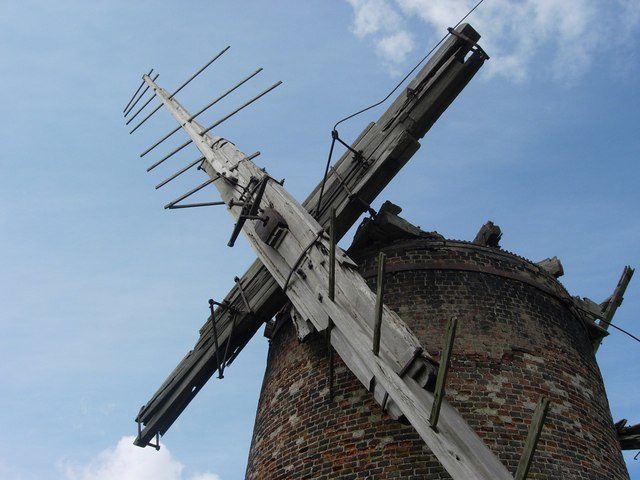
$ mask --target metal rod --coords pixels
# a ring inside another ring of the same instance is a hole
[[[223,379],[223,374],[220,368],[221,363],[220,362],[219,342],[218,341],[217,329],[214,310],[214,303],[213,299],[209,299],[209,303],[211,315],[212,327],[214,339],[214,342],[216,350],[216,359],[218,367],[218,378]]]
[[[228,338],[226,344],[221,365],[218,369],[221,369],[220,375],[223,375],[224,371],[226,367],[226,362],[228,358],[229,348],[233,338],[233,334],[236,326],[236,316],[235,312],[232,312],[232,325],[230,333]]]
[[[434,393],[434,398],[429,421],[432,429],[437,430],[437,425],[440,413],[441,406],[445,395],[444,390],[449,367],[450,359],[457,327],[457,318],[453,317],[448,323],[446,331],[444,343],[441,355]]]
[[[205,160],[205,156],[202,156],[192,162],[157,185],[156,184],[155,189],[158,189],[165,185],[176,178],[180,175],[184,173],[197,164]]]
[[[270,87],[251,99],[233,111],[229,114],[223,117],[217,121],[212,125],[200,133],[201,136],[203,136],[211,130],[225,121],[263,96],[280,85],[283,81],[280,81]],[[193,142],[191,139],[186,142],[175,149],[167,155],[147,169],[148,172],[162,163],[173,155],[181,150]]]
[[[225,121],[260,98],[279,86],[284,82],[279,81],[278,82],[254,97],[242,105],[207,128],[200,134],[203,136],[211,130]]]
[[[163,208],[168,209],[174,206],[181,201],[187,198],[198,191],[217,180],[220,176],[218,176],[209,179],[200,185],[173,201],[168,204]]]
[[[201,68],[179,87],[169,96],[169,100],[171,99],[185,87],[194,79],[216,60],[231,47],[227,46],[211,60],[207,64]],[[135,127],[128,133],[132,134],[134,132],[144,123],[156,112],[161,108],[162,104],[161,104],[150,113]]]
[[[384,282],[386,255],[382,252],[380,252],[378,258],[377,289],[376,295],[375,318],[373,337],[373,352],[376,357],[379,353],[381,336],[381,329],[383,309],[384,286]]]
[[[129,135],[133,133],[141,126],[156,112],[162,107],[162,103],[158,105],[129,132]],[[132,117],[127,123],[127,125],[132,121],[134,117]],[[145,104],[142,108],[144,108]],[[149,103],[148,101],[147,104]]]
[[[147,446],[151,446],[152,447],[158,451],[160,450],[159,433],[158,431],[155,436],[156,440],[156,444],[150,443],[152,442],[147,442]]]
[[[207,68],[228,50],[230,49],[230,46],[227,46],[202,67],[187,80],[170,95],[168,99],[171,99]]]
[[[535,411],[525,444],[523,454],[520,460],[515,476],[515,480],[524,480],[527,478],[532,461],[537,445],[549,408],[550,402],[548,398],[544,396],[540,399]]]
[[[230,170],[234,170],[238,168],[238,166],[241,162],[246,161],[252,160],[257,157],[261,155],[261,151],[257,151],[252,154],[247,156],[246,156],[237,162],[234,166],[230,168]],[[235,204],[238,205],[238,203]]]
[[[217,206],[226,205],[225,202],[219,201],[217,202],[212,202],[196,203],[177,205],[171,205],[167,207],[164,208],[168,209],[173,209],[192,208],[196,207],[213,206]]]
[[[188,140],[188,141],[178,147],[149,167],[147,168],[147,172],[149,172],[180,151],[192,143],[192,140]]]
[[[249,312],[253,314],[254,313],[245,294],[241,281],[239,277],[235,276],[234,281],[237,285],[242,299]]]
[[[145,85],[145,81],[143,79],[140,85],[131,98],[124,109],[123,108],[123,113],[126,112],[129,107],[137,95],[144,86]],[[153,71],[153,69],[151,69],[147,76],[151,75]]]
[[[220,101],[245,83],[250,79],[262,71],[264,69],[260,68],[254,72],[241,81],[221,95],[197,112],[190,117],[187,121],[187,123],[190,122],[206,111]],[[146,150],[140,154],[140,158],[144,156],[170,137],[181,129],[185,124],[177,127],[155,143],[150,147]]]
[[[136,112],[132,117],[127,120],[126,125],[129,125],[144,108],[154,99],[156,95],[154,90],[151,96]],[[155,81],[159,76],[159,74],[155,74],[157,75],[151,80]],[[148,84],[144,91],[145,92],[149,89],[149,85]]]
[[[336,251],[336,209],[334,205],[331,209],[330,218],[330,240],[329,263],[329,281],[328,296],[331,301],[334,301],[335,293],[335,273]]]
[[[125,109],[124,114],[125,118],[132,111],[135,106],[141,99],[149,88],[147,84],[147,87],[143,90],[135,101]],[[145,82],[143,74],[143,80],[142,85],[144,86]],[[154,70],[152,68],[151,72]],[[147,74],[149,75],[152,73]]]
[[[334,376],[335,378],[334,368],[333,349],[331,343],[331,332],[334,326],[333,322],[330,317],[328,323],[325,333],[328,357],[328,400],[329,402],[333,401],[334,395]]]

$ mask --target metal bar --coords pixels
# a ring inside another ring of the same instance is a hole
[[[125,110],[124,115],[125,117],[128,116],[135,106],[142,98],[148,89],[148,85],[140,94],[136,100]],[[143,75],[143,84],[146,83]],[[156,75],[156,79],[157,77],[159,75]],[[152,68],[151,73],[153,70]]]
[[[261,155],[261,151],[257,151],[252,154],[245,157],[238,161],[235,166],[232,167],[231,170],[236,170],[239,164],[244,161],[248,161],[252,160],[257,157]],[[238,203],[235,204],[238,205]]]
[[[221,95],[190,117],[188,121],[189,122],[193,120],[213,106],[245,83],[263,70],[261,67],[241,81]],[[150,147],[146,150],[140,154],[140,158],[144,156],[170,137],[181,129],[184,124],[177,127],[155,143]]]
[[[134,99],[143,87],[145,85],[145,81],[143,79],[140,85],[131,98],[124,109],[123,108],[123,113],[126,112],[129,107],[133,101]],[[153,71],[153,69],[151,69],[147,76],[151,75]]]
[[[329,281],[328,296],[331,301],[334,301],[335,293],[335,272],[336,250],[336,209],[334,205],[331,209],[330,224],[330,240],[329,263]]]
[[[525,444],[523,454],[520,460],[515,476],[515,480],[524,480],[527,478],[532,461],[549,408],[550,401],[547,397],[543,396],[537,405]]]
[[[192,140],[188,140],[188,141],[181,145],[149,167],[147,168],[147,172],[149,172],[180,151],[192,143]]]
[[[149,446],[153,448],[157,451],[161,450],[160,449],[159,434],[160,433],[156,433],[155,437],[156,439],[156,443],[154,444],[150,442],[147,443],[147,446]]]
[[[281,80],[267,89],[251,99],[233,111],[229,114],[223,117],[217,121],[212,125],[199,134],[203,136],[208,132],[225,121],[263,96],[281,84],[283,84]],[[147,171],[150,171],[162,163],[173,155],[181,150],[193,142],[190,138],[188,141],[178,147],[147,169]]]
[[[277,82],[245,103],[233,111],[229,114],[223,117],[199,134],[203,136],[211,130],[225,121],[237,113],[251,104],[277,87],[283,83],[281,80]]]
[[[207,180],[203,183],[175,200],[165,205],[164,209],[168,209],[175,206],[174,205],[185,199],[210,184],[217,180],[219,177],[219,176],[211,178]]]
[[[242,299],[245,304],[245,305],[250,313],[254,313],[252,308],[251,307],[245,294],[244,289],[241,283],[241,281],[239,277],[235,276],[234,281],[237,285]]]
[[[218,339],[214,308],[214,303],[215,303],[213,299],[209,299],[209,303],[211,315],[211,320],[215,346],[216,350],[216,357],[218,368],[219,373],[218,378],[222,379],[223,375],[220,369],[220,359]]]
[[[144,118],[128,133],[130,134],[134,133],[140,126],[141,126],[156,112],[162,107],[162,104],[160,104],[155,108]],[[132,117],[127,123],[127,125],[132,121],[134,117]]]
[[[232,325],[230,333],[226,343],[225,349],[221,365],[219,367],[220,375],[223,375],[226,364],[228,358],[229,348],[231,344],[233,339],[233,335],[236,325],[236,316],[234,312],[233,314]]]
[[[444,343],[441,355],[434,394],[434,400],[432,406],[429,422],[432,428],[437,432],[437,425],[440,413],[441,405],[445,395],[444,389],[448,372],[451,354],[457,327],[457,318],[453,317],[448,323],[446,330]]]
[[[373,337],[373,351],[374,355],[378,356],[379,352],[381,336],[381,330],[383,307],[385,266],[386,260],[386,255],[384,252],[380,252],[378,258],[377,290],[376,295],[375,318]]]
[[[331,332],[334,326],[333,322],[330,317],[329,319],[325,334],[325,338],[327,347],[328,359],[328,401],[331,402],[334,397],[334,378],[335,376],[334,369],[333,348],[331,344]]]
[[[226,205],[225,202],[220,201],[218,202],[210,202],[196,203],[177,205],[172,205],[168,207],[164,207],[167,209],[173,209],[192,208],[196,207],[213,206],[217,206]]]
[[[136,112],[132,117],[127,120],[126,125],[127,125],[132,122],[141,111],[154,99],[156,95],[154,90],[151,96]],[[149,86],[147,86],[141,96],[142,97],[146,92],[149,88]],[[154,78],[152,79],[155,83],[155,81],[159,76],[159,74],[156,74]]]
[[[162,182],[155,186],[155,190],[160,188],[187,171],[194,166],[199,163],[203,161],[206,157],[202,156],[192,162],[188,165],[183,168],[166,179],[162,181]]]
[[[171,99],[201,73],[231,47],[228,46],[224,49],[205,65],[194,74],[177,89],[168,97]],[[152,116],[156,112],[161,108],[162,104],[160,104],[152,111],[135,127],[128,133],[132,134],[134,132]],[[127,124],[129,124],[130,120]]]
[[[171,99],[207,68],[228,50],[230,49],[230,46],[227,46],[210,60],[209,62],[202,67],[187,80],[170,95],[168,99]]]

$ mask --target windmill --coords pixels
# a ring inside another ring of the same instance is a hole
[[[298,203],[279,182],[253,162],[259,153],[246,155],[229,140],[213,135],[217,126],[281,84],[277,82],[208,127],[198,124],[197,117],[258,73],[259,69],[194,114],[186,111],[174,96],[229,48],[222,51],[171,94],[159,86],[150,71],[126,107],[129,125],[155,97],[161,103],[131,130],[132,134],[163,105],[179,125],[141,154],[145,156],[181,129],[189,139],[149,167],[150,171],[190,144],[198,148],[198,158],[157,185],[158,189],[195,166],[208,176],[205,182],[164,206],[170,209],[223,205],[236,221],[228,244],[232,247],[241,232],[259,257],[244,275],[235,278],[233,288],[222,301],[209,300],[211,314],[200,331],[200,339],[136,416],[139,432],[134,444],[159,448],[159,436],[164,434],[216,370],[220,378],[258,329],[284,307],[289,308],[301,338],[315,331],[325,336],[330,352],[335,351],[385,412],[394,418],[409,422],[454,479],[510,479],[512,475],[447,400],[444,392],[449,358],[456,331],[456,319],[451,317],[439,363],[430,357],[404,321],[384,304],[384,255],[379,256],[377,292],[372,292],[345,252],[336,243],[364,212],[371,212],[371,203],[420,147],[419,141],[489,58],[478,44],[480,36],[468,23],[453,28],[422,69],[377,122],[368,125],[351,146],[343,140],[334,127],[332,152],[337,142],[347,150],[333,167],[328,165],[326,176],[303,203]],[[526,478],[550,401],[543,397],[539,402],[515,478]],[[183,203],[188,197],[209,186],[217,188],[221,201],[198,203]],[[132,115],[133,110],[148,90],[152,96]]]

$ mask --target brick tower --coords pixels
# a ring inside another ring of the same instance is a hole
[[[436,233],[423,232],[398,216],[400,209],[387,202],[374,220],[364,220],[349,252],[373,289],[375,282],[375,258],[382,249],[387,255],[385,302],[405,320],[432,356],[439,358],[446,322],[455,315],[459,323],[445,394],[511,472],[516,470],[538,398],[544,394],[550,398],[551,406],[528,478],[563,479],[629,479],[593,348],[605,332],[576,308],[576,301],[555,278],[562,272],[558,261],[536,264],[498,248],[499,228],[488,223],[472,243],[446,239]],[[299,343],[294,323],[284,315],[268,326],[265,334],[271,338],[268,361],[259,402],[246,479],[442,479],[450,477],[411,426],[389,418],[339,358],[335,358],[334,398],[328,398],[328,360],[326,344],[320,334],[312,334]]]

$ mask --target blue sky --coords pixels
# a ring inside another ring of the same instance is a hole
[[[382,96],[471,4],[437,0],[211,1],[0,1],[0,84],[2,148],[0,159],[0,306],[0,478],[11,480],[103,480],[108,478],[178,480],[242,479],[267,350],[266,340],[258,334],[221,381],[211,380],[163,439],[167,448],[158,452],[129,448],[136,412],[194,343],[207,314],[207,298],[221,298],[255,257],[244,241],[225,247],[233,224],[222,209],[164,211],[161,206],[203,180],[194,173],[156,192],[152,186],[197,155],[188,150],[151,175],[138,154],[174,125],[163,111],[132,137],[122,125],[121,112],[143,72],[155,66],[162,86],[174,88],[227,44],[233,48],[179,96],[186,108],[195,110],[259,66],[266,71],[207,115],[202,123],[210,123],[278,79],[285,85],[217,130],[246,152],[263,151],[258,161],[302,200],[320,178],[334,121]],[[638,96],[640,6],[637,1],[488,0],[469,20],[485,37],[482,43],[492,58],[426,137],[422,148],[381,197],[402,205],[406,219],[451,238],[472,239],[480,225],[490,219],[503,228],[503,247],[536,261],[557,255],[565,266],[562,281],[571,293],[600,301],[610,294],[624,265],[640,264]],[[637,409],[640,345],[614,331],[598,354],[614,418],[640,422]],[[640,290],[634,278],[614,322],[639,333]],[[346,124],[340,135],[352,139],[380,110]],[[626,455],[633,478],[640,478],[640,463]]]

